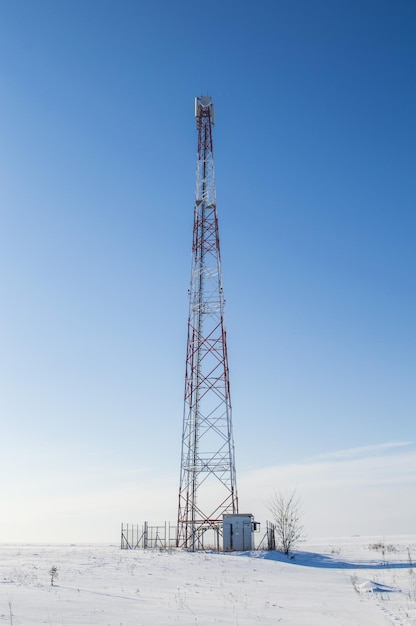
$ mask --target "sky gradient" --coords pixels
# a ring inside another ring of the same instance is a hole
[[[305,531],[312,535],[411,533],[416,523],[415,319],[416,11],[415,2],[371,1],[211,2],[208,9],[193,2],[26,0],[0,3],[0,219],[0,417],[2,425],[0,541],[117,541],[121,521],[176,520],[179,474],[196,153],[193,97],[209,92],[215,104],[214,150],[240,508],[265,521],[272,492],[296,488],[305,505]]]

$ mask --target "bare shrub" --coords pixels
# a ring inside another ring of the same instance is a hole
[[[58,578],[58,570],[56,565],[54,565],[50,568],[49,572],[50,578],[51,587],[52,586],[54,585],[54,581]]]
[[[368,549],[371,550],[384,552],[386,548],[385,543],[380,541],[372,544],[369,544]]]
[[[275,494],[268,508],[272,514],[275,527],[276,541],[279,548],[287,555],[299,542],[303,536],[303,528],[301,521],[302,508],[300,499],[295,490],[287,495],[280,492]]]
[[[391,553],[396,553],[399,551],[399,547],[397,545],[393,544],[387,544],[386,546],[386,550]]]

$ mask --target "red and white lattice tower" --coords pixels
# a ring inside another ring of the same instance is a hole
[[[177,546],[192,550],[203,549],[206,531],[214,530],[217,538],[221,535],[223,514],[238,513],[228,362],[224,316],[224,299],[223,295],[212,138],[212,127],[214,123],[214,108],[210,97],[204,96],[195,98],[195,109],[198,143],[193,241],[193,257],[189,298],[188,338],[187,343],[181,465],[180,476],[177,536]]]

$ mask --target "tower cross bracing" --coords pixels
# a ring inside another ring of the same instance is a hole
[[[185,379],[184,405],[178,515],[177,546],[195,550],[204,548],[204,535],[210,530],[221,533],[223,515],[238,512],[230,388],[224,313],[224,298],[222,284],[220,246],[216,200],[212,132],[214,120],[214,108],[210,96],[203,96],[195,99],[195,111],[198,140],[191,279],[189,294],[189,308]]]

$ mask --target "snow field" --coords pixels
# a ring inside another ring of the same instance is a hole
[[[393,624],[397,626],[416,626],[416,584],[412,558],[416,561],[416,536],[384,539],[380,537],[312,540],[303,544],[292,560],[279,553],[256,552],[239,554],[189,553],[181,551],[121,551],[118,546],[0,545],[0,625],[23,626],[141,626],[178,624],[185,626],[276,624],[299,626],[379,626]],[[54,564],[58,568],[58,578],[51,587],[49,571]]]

